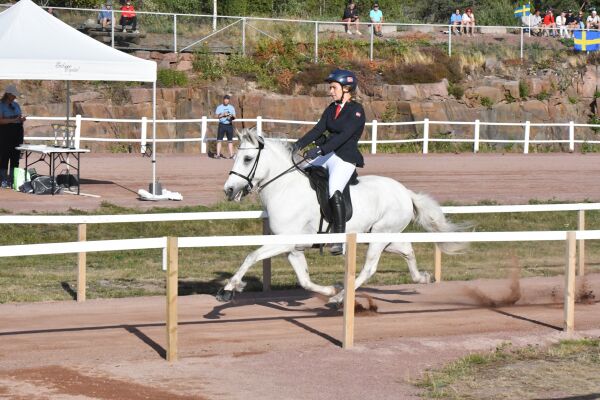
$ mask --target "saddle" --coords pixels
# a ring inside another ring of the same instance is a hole
[[[328,186],[328,179],[329,175],[327,170],[322,167],[317,167],[313,166],[306,169],[310,184],[313,190],[315,191],[320,208],[322,220],[324,220],[331,224],[332,220],[332,212],[329,203],[330,196]],[[346,221],[351,219],[353,212],[349,186],[358,184],[358,173],[355,171],[343,191],[343,195],[345,203],[346,215]]]

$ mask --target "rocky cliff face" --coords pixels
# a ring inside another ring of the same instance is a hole
[[[447,81],[431,84],[401,85],[384,85],[376,88],[372,97],[359,95],[359,100],[363,103],[368,121],[375,119],[381,122],[421,121],[425,118],[435,121],[523,122],[528,120],[534,123],[569,122],[586,123],[600,111],[597,106],[599,71],[595,65],[581,67],[578,74],[565,77],[559,72],[549,70],[527,75],[518,80],[512,78],[494,76],[473,77],[463,85],[464,95],[459,100],[449,94]],[[232,93],[232,102],[238,111],[238,119],[260,117],[272,119],[315,121],[330,100],[326,95],[327,85],[317,85],[311,89],[311,95],[280,95],[256,89],[254,84],[238,78],[232,78],[201,87],[157,89],[157,118],[162,119],[195,119],[204,116],[212,117],[215,108],[220,102],[223,93]],[[83,117],[133,119],[152,116],[152,89],[139,84],[92,84],[72,83],[71,115],[79,114]],[[38,116],[63,116],[66,108],[64,82],[20,82],[23,95],[19,100],[26,114]],[[133,123],[90,122],[83,123],[82,136],[104,138],[140,138],[140,124]],[[200,123],[160,123],[158,127],[158,138],[200,138]],[[431,136],[469,138],[473,135],[473,126],[443,124],[433,124],[430,130]],[[523,137],[523,128],[507,126],[492,127],[483,125],[480,132],[481,139],[510,139]],[[422,126],[381,126],[377,132],[380,139],[421,136]],[[271,136],[298,137],[309,128],[305,125],[263,123],[263,129]],[[163,57],[159,62],[162,67],[183,70],[191,68],[189,55],[166,55],[150,53],[142,56],[152,58]],[[535,128],[531,132],[532,139],[568,138],[568,129],[563,127]],[[82,145],[97,151],[138,151],[139,145],[116,144],[83,141]],[[160,152],[199,152],[199,143],[159,144]],[[47,135],[51,130],[49,121],[27,121],[27,135]],[[577,138],[596,136],[592,130],[577,129]],[[216,124],[209,124],[208,138],[216,136]],[[237,122],[238,127],[250,126],[254,123]],[[364,135],[367,139],[371,133],[367,128]],[[525,90],[527,98],[521,99]]]

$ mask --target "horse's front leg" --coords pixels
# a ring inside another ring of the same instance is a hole
[[[297,276],[299,284],[306,290],[318,293],[327,296],[332,296],[336,294],[336,288],[333,286],[322,286],[312,282],[309,275],[307,262],[303,251],[297,249],[289,253],[288,258]]]
[[[233,291],[242,292],[246,284],[242,280],[242,279],[252,265],[261,260],[275,256],[283,253],[292,251],[294,249],[294,245],[264,245],[248,255],[238,270],[225,287],[218,291],[216,299],[223,302],[230,301],[233,297]]]

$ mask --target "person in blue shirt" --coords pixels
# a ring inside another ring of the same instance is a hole
[[[374,34],[375,35],[380,37],[384,36],[382,34],[382,28],[383,16],[382,12],[379,8],[379,7],[378,3],[374,3],[372,9],[369,14],[370,19],[373,24]]]
[[[6,87],[4,94],[0,100],[0,182],[2,188],[8,188],[12,187],[12,175],[10,171],[19,166],[20,151],[15,149],[22,144],[24,136],[23,123],[26,119],[22,114],[20,106],[14,101],[20,94],[14,85],[11,84]]]
[[[232,159],[234,158],[233,145],[233,128],[232,123],[236,115],[234,106],[230,104],[230,96],[226,94],[223,98],[223,103],[218,106],[215,111],[216,116],[219,118],[219,122],[217,136],[217,146],[215,158],[227,158]],[[227,138],[229,157],[224,157],[221,153],[221,143],[225,135]]]
[[[112,4],[108,1],[102,8],[98,16],[98,20],[101,25],[102,25],[102,29],[106,29],[111,25],[112,21]]]
[[[453,32],[451,33],[460,34],[461,34],[462,17],[461,13],[459,9],[456,9],[454,13],[451,16],[450,20],[451,28]]]

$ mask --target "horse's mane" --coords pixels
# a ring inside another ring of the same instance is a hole
[[[269,142],[272,146],[274,148],[278,151],[280,151],[285,155],[289,156],[292,152],[292,144],[289,142],[280,139],[274,138],[266,138],[265,140]]]

